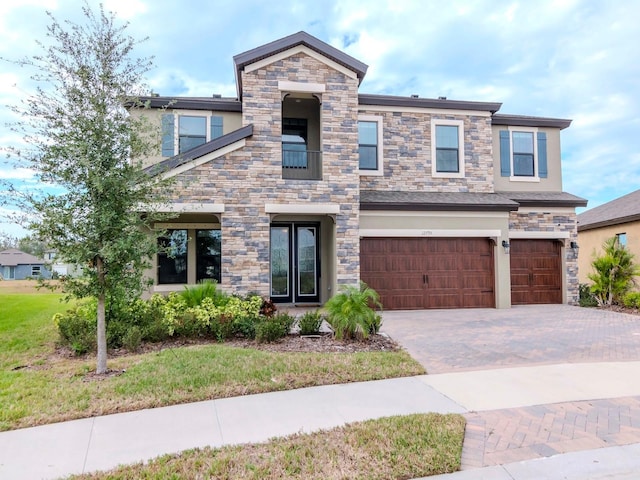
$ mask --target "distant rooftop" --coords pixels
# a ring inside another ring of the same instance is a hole
[[[577,216],[578,222],[578,231],[588,230],[608,226],[631,222],[640,220],[640,190],[635,191],[604,204],[584,212]]]

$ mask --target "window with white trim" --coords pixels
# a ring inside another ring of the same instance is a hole
[[[547,178],[547,138],[545,132],[540,132],[537,128],[519,127],[509,127],[509,129],[500,131],[500,164],[501,176],[510,177],[511,181],[539,182],[541,178]]]
[[[359,170],[361,175],[383,175],[383,134],[382,130],[383,124],[383,120],[382,116],[363,115],[358,116],[358,141],[359,163]]]
[[[463,178],[465,173],[464,150],[464,122],[461,120],[455,120],[433,119],[431,123],[431,140],[432,176],[446,178]]]
[[[31,268],[31,276],[34,277],[40,277],[41,273],[41,266],[39,266],[33,265]]]

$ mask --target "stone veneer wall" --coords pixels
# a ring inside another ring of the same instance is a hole
[[[569,232],[569,237],[566,241],[565,256],[564,260],[566,268],[567,300],[569,304],[578,304],[579,293],[578,270],[577,258],[573,252],[568,246],[570,241],[577,241],[577,218],[575,212],[558,214],[554,213],[546,213],[530,212],[526,213],[516,212],[511,212],[509,220],[509,229],[512,233],[514,231],[537,232],[541,231],[548,232]]]
[[[383,116],[383,137],[384,177],[361,176],[360,183],[361,189],[417,191],[494,193],[491,120],[489,116],[449,115],[422,113],[381,112],[370,110],[361,110],[360,114]],[[432,178],[431,127],[431,119],[462,120],[464,125],[465,178]]]
[[[265,203],[298,204],[331,203],[340,204],[340,212],[336,217],[336,275],[338,284],[357,283],[359,279],[359,192],[357,118],[357,79],[351,78],[302,52],[249,73],[242,72],[243,96],[243,125],[254,124],[253,136],[247,139],[244,148],[185,172],[176,177],[177,184],[173,198],[176,202],[196,202],[225,203],[225,211],[221,216],[222,254],[222,286],[229,290],[242,292],[256,291],[265,296],[269,296],[269,215],[265,213]],[[321,104],[321,149],[323,153],[323,180],[282,180],[281,125],[282,92],[278,90],[278,80],[319,83],[326,85]]]

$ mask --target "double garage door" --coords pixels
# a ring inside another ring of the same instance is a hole
[[[495,308],[493,241],[486,238],[362,238],[361,243],[361,279],[379,293],[385,310],[444,308]],[[560,244],[551,240],[512,240],[511,245],[512,304],[545,303],[562,303]]]

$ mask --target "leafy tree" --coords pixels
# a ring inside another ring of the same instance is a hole
[[[39,258],[43,258],[45,253],[48,249],[46,242],[38,239],[32,235],[28,235],[19,239],[17,248],[22,251],[30,254],[35,256]]]
[[[64,280],[63,289],[74,298],[93,297],[97,299],[97,373],[107,372],[107,355],[105,305],[139,295],[143,288],[143,274],[156,250],[156,237],[149,234],[155,218],[153,212],[140,213],[140,206],[163,201],[158,192],[167,191],[160,178],[146,175],[137,161],[157,149],[158,135],[142,115],[133,115],[126,109],[146,108],[138,99],[147,92],[143,85],[143,75],[152,67],[151,59],[133,57],[137,41],[125,34],[126,24],[117,25],[114,13],[106,14],[102,7],[96,14],[85,2],[83,23],[60,22],[49,12],[51,22],[47,29],[48,43],[38,42],[40,54],[14,62],[34,70],[31,78],[39,84],[35,92],[13,108],[21,120],[12,126],[23,136],[27,148],[12,150],[13,155],[25,166],[34,170],[39,180],[62,188],[63,194],[25,193],[20,204],[30,216],[29,227],[36,238],[41,239],[56,251],[60,260],[82,266],[84,275],[80,278]]]
[[[600,306],[609,306],[620,301],[625,293],[631,288],[634,283],[633,277],[640,274],[640,269],[633,263],[634,255],[630,252],[624,246],[620,245],[616,237],[612,237],[604,242],[603,247],[603,255],[596,257],[592,263],[593,273],[589,274],[589,278],[593,283],[591,286],[591,291]]]
[[[18,244],[18,239],[15,237],[5,232],[0,231],[0,251],[1,251],[13,248],[17,248]]]

